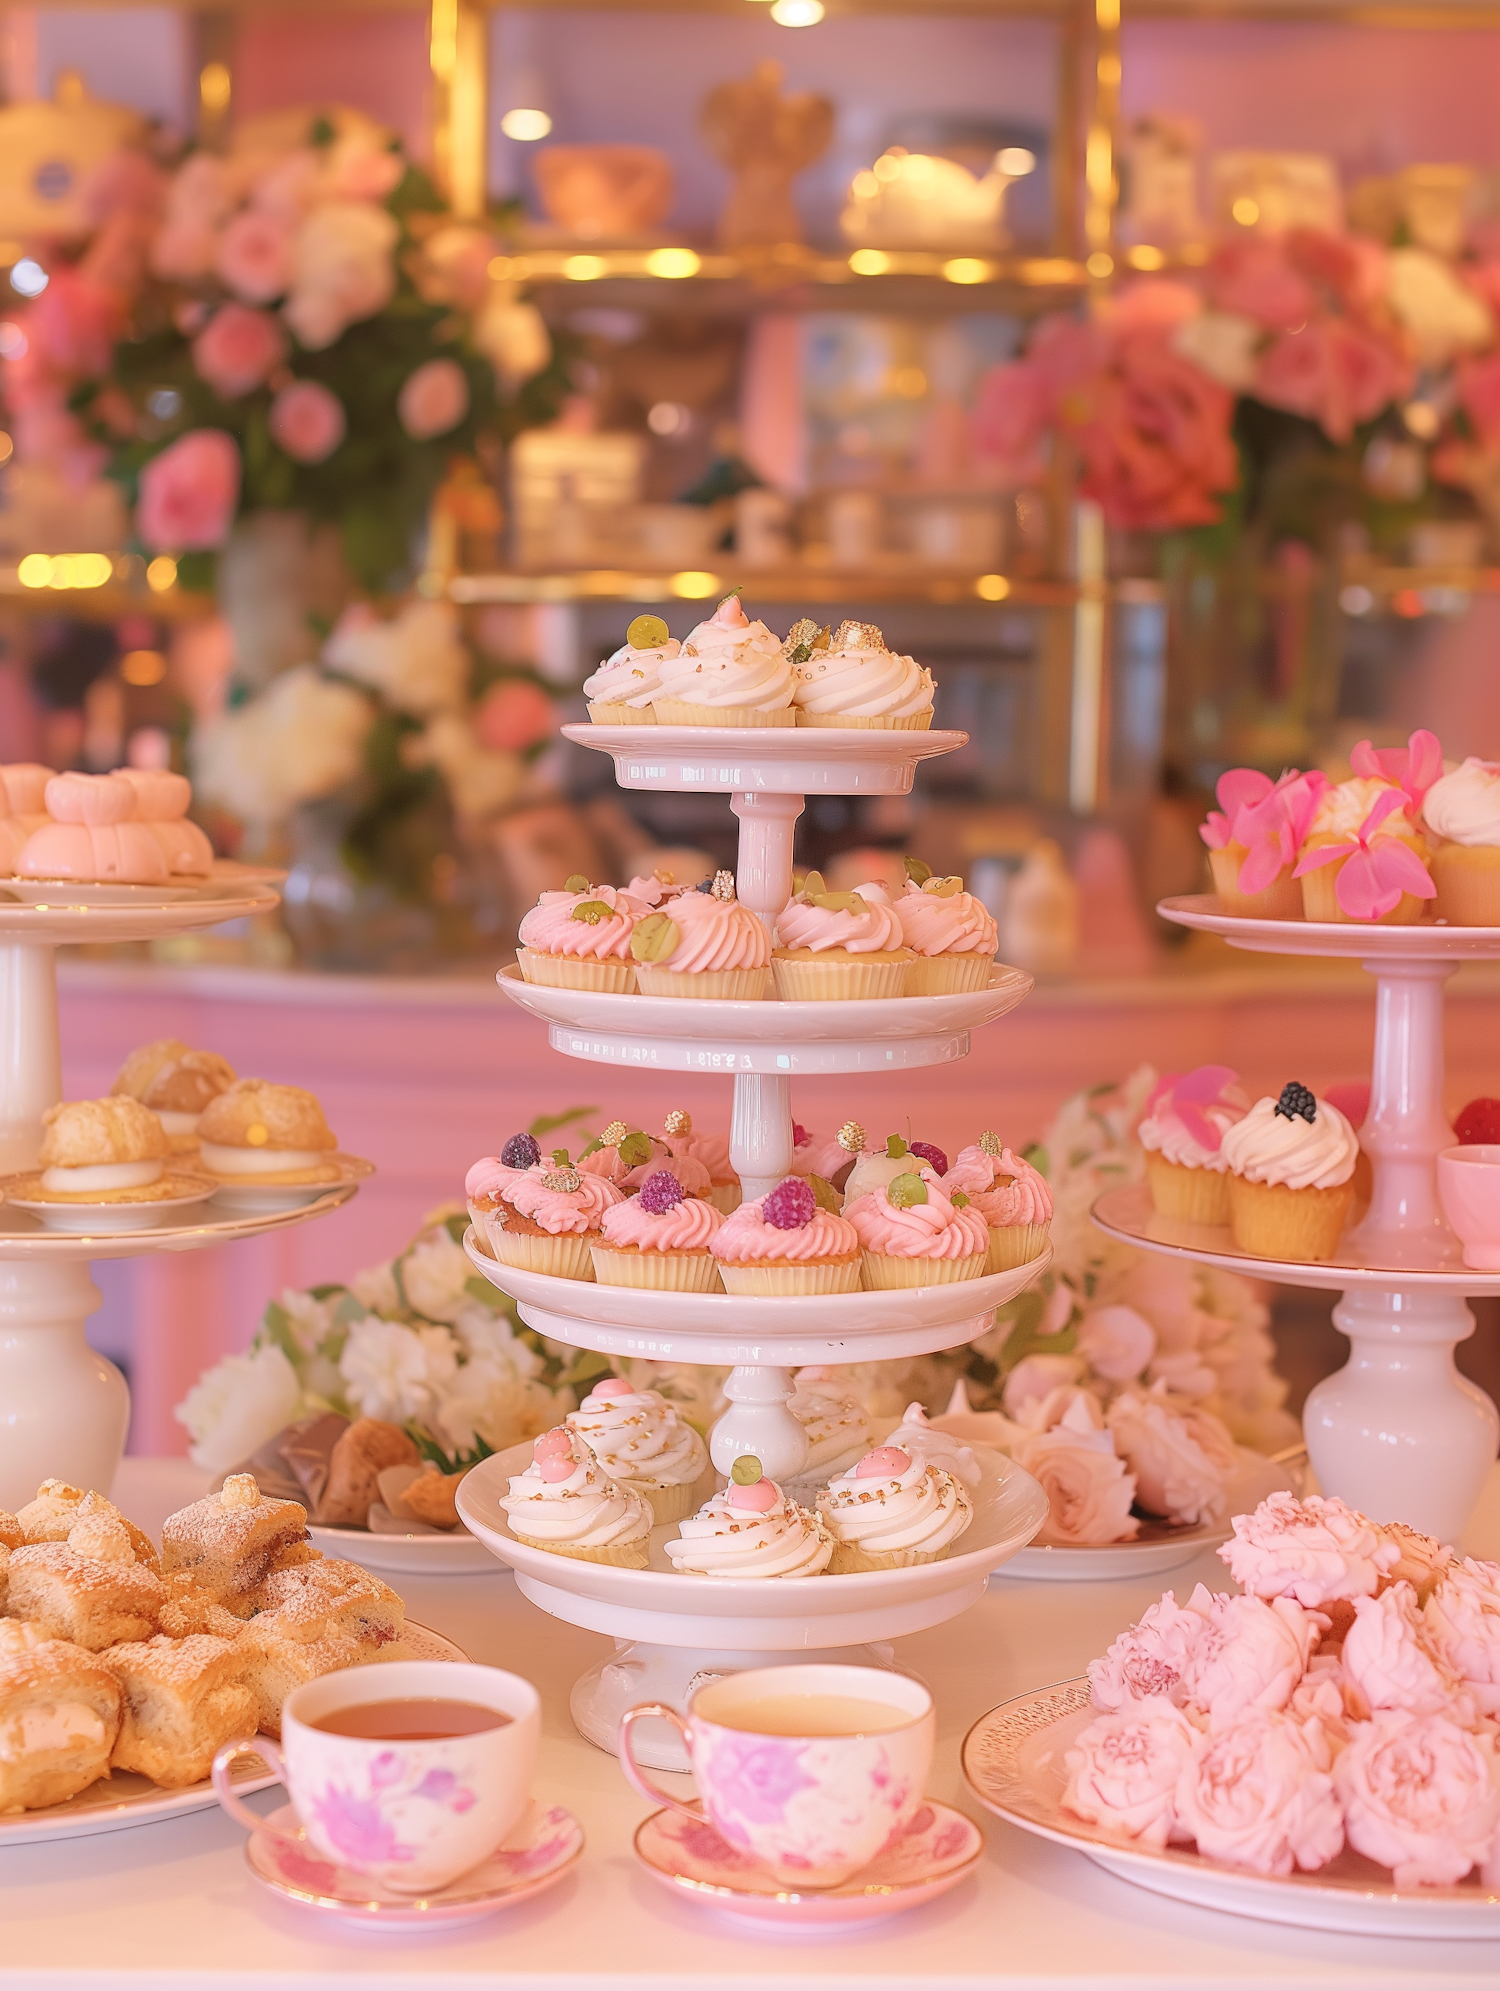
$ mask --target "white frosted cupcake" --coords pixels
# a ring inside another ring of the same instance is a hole
[[[536,1440],[533,1462],[522,1474],[510,1478],[508,1493],[500,1498],[514,1538],[549,1553],[626,1568],[646,1568],[653,1510],[641,1493],[617,1483],[567,1431],[559,1426]]]
[[[795,1578],[816,1575],[826,1570],[834,1551],[833,1538],[816,1514],[787,1499],[774,1482],[761,1476],[749,1484],[737,1479],[681,1524],[678,1537],[663,1544],[677,1571],[712,1578],[752,1579]],[[758,1463],[747,1458],[736,1462],[736,1472],[743,1466],[758,1471]]]
[[[1437,890],[1435,916],[1456,925],[1500,925],[1500,764],[1470,757],[1454,770],[1441,776],[1426,793],[1422,809],[1424,824],[1436,841],[1429,867]]]
[[[798,725],[828,728],[927,730],[932,724],[935,688],[930,672],[910,657],[889,651],[880,628],[871,623],[845,620],[831,637],[808,621],[797,624],[786,641],[795,676],[795,697]]]
[[[1297,1082],[1290,1082],[1275,1100],[1265,1096],[1223,1134],[1223,1148],[1230,1170],[1230,1221],[1236,1245],[1254,1257],[1309,1262],[1332,1257],[1352,1200],[1359,1141],[1347,1119],[1336,1108]]]
[[[1146,1174],[1155,1210],[1170,1218],[1220,1225],[1229,1221],[1229,1164],[1223,1148],[1224,1133],[1248,1112],[1250,1101],[1237,1082],[1238,1074],[1226,1065],[1203,1065],[1185,1074],[1165,1074],[1151,1093],[1137,1135],[1146,1153]]]
[[[866,1132],[859,1123],[850,1121],[840,1130],[836,1143],[854,1158],[843,1186],[844,1210],[864,1195],[883,1190],[900,1175],[912,1172],[921,1173],[927,1165],[923,1158],[915,1155],[903,1136],[891,1134],[882,1148],[866,1148]]]
[[[792,1497],[800,1501],[809,1501],[830,1476],[846,1470],[870,1449],[872,1433],[868,1412],[857,1390],[832,1368],[824,1365],[808,1365],[797,1371],[787,1408],[802,1426],[808,1442],[808,1456],[801,1470],[786,1485]]]
[[[779,727],[795,725],[792,668],[777,637],[761,622],[748,620],[736,594],[720,603],[713,616],[692,630],[675,656],[661,659],[660,670],[661,688],[653,703],[654,718],[661,724],[720,727]]]
[[[973,1520],[973,1504],[962,1480],[940,1467],[889,1444],[865,1455],[851,1471],[834,1479],[818,1499],[818,1513],[835,1539],[831,1573],[840,1574],[908,1567],[941,1559]]]
[[[578,1410],[565,1419],[566,1428],[580,1439],[614,1481],[639,1493],[649,1502],[656,1522],[678,1521],[690,1512],[711,1488],[712,1474],[704,1440],[658,1392],[634,1389],[629,1383],[611,1376],[597,1380]]]
[[[625,642],[583,684],[591,722],[605,724],[650,724],[654,722],[653,701],[661,689],[661,664],[679,654],[680,644],[669,636],[666,623],[654,615],[636,616],[627,629]]]

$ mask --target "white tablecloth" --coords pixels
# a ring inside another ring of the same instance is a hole
[[[588,1834],[585,1859],[575,1874],[535,1901],[467,1928],[417,1937],[343,1928],[267,1896],[245,1868],[242,1832],[215,1809],[172,1822],[54,1846],[0,1850],[0,1991],[94,1991],[94,1987],[208,1987],[208,1991],[441,1991],[444,1986],[505,1986],[510,1991],[872,1991],[948,1991],[980,1986],[1067,1991],[1105,1985],[1188,1991],[1227,1986],[1406,1988],[1496,1980],[1500,1943],[1424,1943],[1304,1932],[1173,1904],[1104,1874],[1080,1855],[1021,1834],[985,1813],[963,1788],[956,1761],[965,1730],[986,1709],[1017,1694],[1072,1676],[1159,1593],[1160,1583],[1065,1585],[995,1580],[980,1604],[955,1622],[900,1642],[899,1656],[934,1688],[940,1727],[932,1790],[982,1821],[989,1847],[980,1872],[935,1904],[849,1934],[755,1936],[707,1911],[672,1899],[635,1865],[630,1836],[646,1807],[626,1786],[615,1761],[579,1739],[567,1714],[570,1683],[605,1650],[605,1640],[548,1618],[520,1598],[508,1574],[461,1579],[398,1579],[412,1617],[459,1640],[474,1658],[522,1672],[542,1690],[545,1711],[538,1793],[575,1810]],[[147,1527],[202,1490],[199,1476],[180,1462],[126,1460],[115,1497]],[[1465,1546],[1480,1554],[1500,1551],[1500,1472]],[[1198,1577],[1227,1589],[1224,1568],[1210,1555],[1168,1576],[1181,1596]],[[267,1811],[283,1799],[271,1790],[250,1802]]]

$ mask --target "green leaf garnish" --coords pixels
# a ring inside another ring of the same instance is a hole
[[[895,1133],[888,1136],[886,1147],[886,1154],[888,1158],[897,1159],[904,1157],[910,1150],[907,1142],[900,1136]]]
[[[920,886],[933,875],[931,867],[919,858],[908,856],[903,858],[903,865],[908,879]]]
[[[651,963],[666,960],[675,952],[680,940],[680,932],[675,923],[665,913],[655,912],[648,915],[636,924],[631,934],[630,947],[633,958],[639,962]]]
[[[573,907],[570,915],[573,920],[593,925],[600,923],[614,916],[614,909],[602,900],[586,900]]]
[[[905,1173],[898,1176],[889,1184],[887,1192],[889,1204],[898,1208],[908,1208],[925,1204],[929,1201],[926,1183],[920,1176],[912,1173]]]
[[[643,1131],[637,1130],[630,1133],[619,1143],[618,1151],[622,1164],[632,1167],[651,1160],[654,1150],[654,1144],[650,1136]]]
[[[569,893],[578,893],[587,892],[590,888],[590,881],[580,874],[571,874],[565,881],[563,889]]]
[[[842,1199],[839,1193],[828,1180],[815,1173],[810,1173],[806,1180],[813,1193],[818,1207],[835,1214],[840,1214],[842,1207]]]

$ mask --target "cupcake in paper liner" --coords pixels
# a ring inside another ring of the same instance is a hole
[[[626,1568],[645,1569],[647,1564],[653,1510],[642,1494],[610,1478],[591,1453],[560,1426],[536,1439],[533,1462],[522,1474],[511,1477],[501,1501],[512,1535],[519,1541],[553,1554]]]
[[[962,1191],[988,1226],[989,1242],[986,1271],[991,1273],[1018,1267],[1041,1255],[1049,1242],[1053,1205],[1049,1184],[1034,1167],[1001,1143],[995,1133],[986,1130],[977,1143],[960,1150],[952,1167],[943,1174],[943,1185],[949,1192]]]
[[[692,1115],[681,1109],[672,1109],[665,1116],[661,1138],[675,1165],[691,1159],[707,1170],[709,1178],[708,1199],[725,1215],[732,1213],[744,1199],[741,1182],[731,1160],[729,1140],[725,1136],[695,1131]]]
[[[819,1516],[789,1499],[775,1482],[760,1476],[759,1463],[747,1457],[737,1460],[730,1484],[680,1524],[678,1537],[663,1544],[675,1568],[686,1575],[705,1578],[756,1579],[801,1578],[826,1572],[834,1552],[834,1540]]]
[[[650,1505],[656,1523],[679,1521],[712,1490],[713,1475],[704,1441],[654,1389],[637,1390],[629,1382],[610,1376],[596,1380],[579,1408],[565,1419],[566,1428],[587,1447],[603,1470],[619,1484],[641,1494]]]
[[[989,1248],[989,1230],[983,1217],[969,1206],[966,1192],[955,1191],[951,1197],[933,1172],[922,1175],[908,1173],[897,1176],[885,1189],[860,1196],[844,1212],[859,1234],[863,1255],[863,1280],[867,1289],[916,1288],[977,1278],[984,1274]]]
[[[1291,1081],[1277,1099],[1261,1098],[1223,1136],[1223,1147],[1230,1171],[1230,1221],[1235,1244],[1256,1258],[1310,1262],[1332,1258],[1349,1211],[1359,1142],[1347,1119],[1325,1099],[1319,1100],[1307,1087]]]
[[[640,919],[631,938],[637,986],[642,995],[724,1000],[761,1000],[767,993],[771,949],[768,931],[757,915],[736,899],[732,873],[718,872],[710,889],[681,894],[668,907]]]
[[[794,693],[798,726],[847,729],[928,730],[932,724],[935,690],[931,673],[912,658],[889,650],[880,628],[868,622],[844,621],[834,633],[803,620],[788,634],[787,651],[795,676]]]
[[[623,1201],[622,1192],[603,1179],[574,1169],[563,1150],[522,1168],[509,1165],[506,1155],[517,1161],[538,1145],[529,1134],[508,1141],[500,1159],[477,1162],[465,1179],[471,1212],[483,1228],[493,1255],[500,1263],[552,1276],[589,1281],[595,1277],[589,1248],[600,1236],[602,1218]]]
[[[665,622],[653,614],[638,615],[627,628],[626,641],[583,684],[591,722],[605,724],[654,724],[653,702],[661,689],[661,666],[678,655],[681,645],[669,635]]]
[[[1500,925],[1500,764],[1471,757],[1433,783],[1423,799],[1422,818],[1434,847],[1429,867],[1436,887],[1435,917],[1456,925]]]
[[[789,1176],[762,1198],[742,1203],[714,1235],[712,1248],[726,1292],[751,1295],[833,1294],[860,1290],[861,1244],[853,1224],[833,1210],[820,1206],[815,1189],[799,1176]]]
[[[897,1446],[887,1445],[865,1455],[850,1471],[835,1478],[818,1498],[818,1513],[836,1542],[829,1573],[838,1574],[895,1569],[931,1562],[944,1557],[973,1520],[973,1506],[967,1487],[956,1475]]]
[[[985,990],[990,984],[999,940],[997,924],[982,902],[964,889],[960,876],[936,877],[921,860],[907,859],[908,882],[891,904],[900,921],[904,943],[915,956],[908,974],[907,994],[911,996],[969,993]]]
[[[787,1492],[805,1505],[830,1476],[848,1469],[869,1450],[872,1434],[868,1411],[856,1388],[827,1365],[807,1365],[796,1372],[787,1408],[802,1426],[808,1443],[808,1456],[801,1470],[787,1482]]]
[[[1221,1224],[1229,1222],[1229,1162],[1223,1150],[1223,1136],[1249,1109],[1250,1100],[1238,1083],[1238,1074],[1228,1066],[1209,1064],[1183,1074],[1165,1073],[1153,1089],[1137,1134],[1146,1155],[1146,1176],[1156,1211],[1167,1218],[1200,1223]]]
[[[712,616],[692,630],[676,655],[660,662],[660,689],[652,705],[657,722],[670,725],[716,727],[782,727],[795,725],[792,667],[783,652],[781,642],[762,622],[749,620],[736,594],[721,602]]]
[[[519,927],[517,961],[526,982],[609,993],[634,993],[636,973],[630,944],[637,917],[626,895],[609,886],[593,886],[581,876],[570,878],[564,891],[542,893],[538,905],[526,914]]]
[[[706,1198],[688,1196],[675,1174],[664,1168],[646,1179],[638,1194],[607,1209],[592,1251],[595,1277],[600,1284],[703,1293],[720,1291],[718,1270],[710,1246],[725,1218]]]
[[[887,902],[882,888],[865,886],[850,892],[828,892],[820,874],[812,871],[777,916],[772,964],[777,996],[783,1000],[825,1001],[900,997],[905,994],[913,952],[904,942],[900,920]]]

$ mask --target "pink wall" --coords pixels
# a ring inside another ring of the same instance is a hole
[[[426,157],[427,28],[425,12],[300,15],[279,11],[243,15],[236,56],[235,79],[239,115],[246,116],[311,102],[332,101],[353,105],[397,130],[416,157]]]

